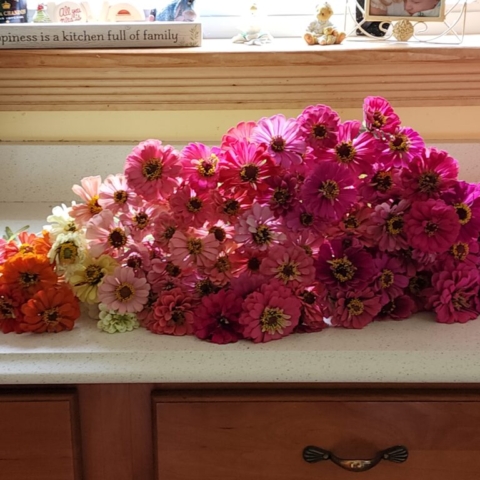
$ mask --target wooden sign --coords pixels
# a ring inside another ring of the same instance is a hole
[[[64,24],[15,24],[3,25],[0,29],[0,49],[47,49],[60,48],[112,48],[149,47],[153,48],[176,47],[194,47],[201,46],[202,38],[201,24],[192,22],[138,22],[131,23],[86,24],[82,25]]]

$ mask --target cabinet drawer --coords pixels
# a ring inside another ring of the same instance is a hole
[[[18,395],[0,393],[0,480],[80,480],[80,475],[77,432],[75,425],[75,393],[51,393],[42,395],[37,393],[23,393]]]
[[[347,480],[353,478],[368,480],[479,480],[480,472],[480,401],[358,401],[354,399],[297,401],[271,398],[217,398],[213,394],[209,399],[193,400],[158,395],[154,396],[157,480],[320,480]],[[401,444],[408,449],[408,459],[403,463],[395,463],[382,460],[373,468],[356,477],[356,473],[341,468],[330,461],[307,463],[302,454],[305,446],[316,446],[330,451],[339,457],[347,459],[370,459],[380,451]]]

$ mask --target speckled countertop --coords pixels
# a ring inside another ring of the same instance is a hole
[[[124,334],[107,334],[97,330],[95,321],[85,318],[79,319],[73,331],[56,334],[32,335],[0,335],[0,384],[43,384],[167,382],[175,383],[228,382],[383,382],[480,383],[480,320],[461,325],[443,325],[435,323],[432,314],[422,314],[402,322],[377,322],[360,331],[332,328],[320,333],[295,335],[268,344],[256,345],[245,341],[225,346],[212,345],[192,337],[157,336],[143,329]],[[29,223],[32,231],[39,231],[51,209],[52,203],[0,203],[0,230],[8,225],[14,229]]]

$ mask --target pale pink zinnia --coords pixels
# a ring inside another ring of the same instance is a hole
[[[273,244],[280,243],[285,239],[285,235],[282,231],[282,226],[274,217],[273,212],[266,206],[255,203],[252,208],[239,218],[238,222],[235,227],[236,234],[234,236],[234,241],[243,244],[248,247],[255,248],[262,250],[267,250]]]
[[[153,318],[146,327],[155,334],[165,334],[178,336],[191,335],[194,329],[193,327],[195,302],[192,296],[187,292],[181,288],[175,288],[161,293],[153,307]]]
[[[121,215],[119,220],[128,228],[133,239],[139,242],[149,235],[153,233],[155,229],[155,225],[159,219],[162,212],[161,207],[153,204],[144,203],[142,206],[135,207],[131,207],[128,212]]]
[[[250,121],[246,122],[241,122],[234,127],[230,128],[227,132],[222,138],[221,147],[223,149],[228,149],[234,144],[239,141],[246,141],[250,143],[252,142],[252,135],[254,130],[257,125],[255,121]]]
[[[286,287],[276,280],[272,280],[271,282],[263,284],[258,291],[256,291],[247,296],[243,304],[243,312],[238,320],[243,326],[243,333],[245,338],[251,339],[254,343],[264,342],[279,339],[292,333],[299,321],[301,310],[301,302],[294,294],[291,289]]]
[[[302,164],[302,155],[305,150],[305,142],[299,137],[299,124],[296,119],[291,118],[287,119],[283,114],[278,114],[271,117],[265,117],[260,120],[254,132],[253,137],[254,142],[261,144],[266,144],[269,152],[277,165],[283,168],[288,168]]]
[[[147,303],[150,287],[145,278],[137,278],[133,269],[126,267],[117,267],[111,275],[106,275],[103,279],[103,281],[98,290],[98,295],[100,302],[106,305],[110,310],[114,310],[121,314],[139,312],[143,309],[144,305]]]
[[[185,267],[192,265],[203,267],[211,265],[216,261],[220,246],[214,235],[210,234],[205,237],[201,238],[195,235],[187,233],[187,234],[177,230],[170,241],[170,247],[171,259],[174,263]]]
[[[272,247],[269,251],[268,255],[263,261],[260,270],[261,273],[267,277],[272,277],[277,279],[284,284],[293,288],[301,284],[308,286],[313,282],[315,275],[315,270],[313,258],[306,253],[301,247],[293,246],[287,248],[284,246],[281,245]]]
[[[92,176],[90,177],[86,177],[81,180],[81,186],[75,184],[72,188],[73,192],[84,200],[84,204],[72,205],[70,212],[70,216],[75,219],[76,223],[81,226],[83,226],[93,217],[101,212],[102,208],[99,203],[99,192],[101,184],[101,176]]]
[[[115,215],[120,211],[126,212],[130,206],[136,203],[137,199],[135,192],[129,189],[124,174],[118,174],[116,175],[109,175],[100,187],[98,203],[102,208],[111,210]]]
[[[124,171],[128,186],[145,199],[149,201],[155,201],[168,198],[178,184],[177,177],[179,177],[182,169],[179,159],[179,152],[169,145],[164,146],[160,140],[148,140],[141,143],[133,149],[132,153],[127,157]]]
[[[189,143],[181,152],[181,159],[183,168],[182,175],[194,189],[200,190],[215,189],[219,179],[219,163],[222,157],[222,151],[217,147],[209,147],[200,143]]]
[[[88,242],[91,255],[97,257],[105,253],[117,257],[122,254],[127,247],[132,243],[132,239],[130,238],[128,228],[125,227],[115,219],[113,213],[109,210],[104,210],[99,214],[91,219],[86,228],[85,236]]]
[[[446,205],[442,200],[428,199],[430,200],[414,202],[410,210],[405,216],[405,231],[410,245],[414,248],[426,253],[442,253],[447,251],[456,240],[460,230],[460,224],[454,207]]]

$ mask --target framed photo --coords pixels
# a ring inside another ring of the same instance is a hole
[[[444,21],[445,17],[445,6],[446,0],[365,0],[365,19],[370,20],[383,22],[388,21],[408,20],[414,22],[437,22]]]

